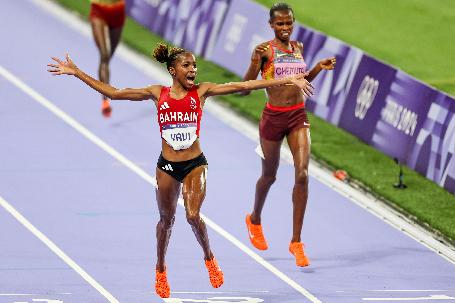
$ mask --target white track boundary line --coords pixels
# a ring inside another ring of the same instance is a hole
[[[109,302],[114,303],[119,303],[119,301],[92,277],[74,261],[66,254],[55,244],[47,237],[33,225],[23,216],[10,204],[0,196],[0,205],[8,212],[18,221],[49,248],[53,252],[75,271],[94,288],[106,298]]]
[[[33,99],[76,130],[90,141],[99,147],[125,166],[134,172],[146,181],[156,187],[157,186],[156,179],[147,173],[135,164],[113,148],[98,137],[66,113],[61,110],[51,102],[23,82],[0,65],[0,73],[5,79],[9,81]],[[310,301],[314,303],[321,303],[321,301],[304,288],[271,264],[266,261],[236,238],[213,221],[206,216],[202,214],[201,215],[207,225],[240,249],[279,278],[304,296]],[[184,207],[183,199],[179,198],[178,202],[180,206]]]

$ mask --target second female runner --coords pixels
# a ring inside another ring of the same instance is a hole
[[[256,184],[255,199],[252,213],[246,216],[246,223],[251,244],[260,250],[266,250],[268,245],[264,236],[261,223],[261,214],[269,189],[276,179],[280,156],[280,150],[283,139],[286,138],[293,157],[295,170],[295,177],[292,195],[293,211],[293,229],[289,249],[290,253],[294,255],[297,266],[309,266],[309,260],[304,252],[304,246],[301,240],[301,234],[308,195],[308,168],[310,152],[310,124],[305,111],[305,96],[302,91],[294,86],[267,87],[268,100],[262,114],[259,128],[260,140],[263,155],[262,164],[262,172]],[[303,58],[303,43],[290,40],[294,25],[294,16],[292,8],[287,3],[275,3],[270,10],[269,24],[275,35],[275,39],[260,44],[254,49],[249,68],[243,80],[256,79],[260,71],[264,79],[279,79],[306,72],[307,66]],[[321,70],[330,70],[335,67],[336,59],[332,57],[320,61],[309,72],[305,78],[310,82],[318,75]]]

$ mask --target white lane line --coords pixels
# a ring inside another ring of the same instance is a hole
[[[198,299],[176,298],[170,298],[162,299],[167,303],[183,303],[187,302],[202,303],[260,303],[264,302],[264,300],[259,298],[245,297],[210,297],[206,299]]]
[[[392,292],[445,292],[449,293],[451,292],[455,292],[455,289],[449,290],[424,290],[414,289],[410,289],[404,290],[406,289],[401,290],[397,289],[391,290],[382,289],[380,290],[338,290],[334,292],[339,293],[352,293],[371,292],[378,292],[383,293]]]
[[[28,294],[20,293],[16,294],[12,293],[3,293],[5,294],[0,293],[0,296],[35,296],[50,295],[48,294]],[[56,294],[51,294],[54,295],[70,295],[73,293],[54,293]]]
[[[414,289],[410,290],[367,290],[370,292],[455,292],[455,290],[423,290]]]
[[[410,298],[412,297],[404,298],[406,297],[400,298],[362,298],[362,300],[367,301],[425,301],[432,300],[430,301],[437,300],[448,300],[452,301],[455,300],[455,298],[445,295],[431,295],[428,297],[418,297]]]
[[[189,291],[174,291],[171,293],[176,294],[235,294],[240,292],[229,291],[231,292],[221,292],[223,291],[215,292],[217,291],[210,292],[206,291],[208,292],[201,291],[199,292]],[[266,290],[264,291],[254,291],[248,290],[247,293],[268,293],[270,292]],[[244,292],[243,290],[242,292]]]
[[[34,296],[39,294],[0,294],[0,296]]]
[[[38,294],[0,294],[0,296],[16,297],[17,296],[38,296]]]
[[[33,99],[76,130],[90,141],[99,147],[118,161],[141,177],[147,182],[156,187],[157,185],[155,178],[150,175],[98,137],[70,116],[61,110],[51,102],[30,87],[18,78],[1,66],[0,67],[0,75],[1,75]],[[289,285],[304,296],[310,301],[314,303],[322,302],[304,288],[271,264],[266,261],[236,238],[206,216],[202,214],[201,215],[207,225],[240,249],[279,278]],[[178,203],[184,208],[184,201],[179,197]]]
[[[172,294],[223,294],[233,294],[246,293],[251,294],[249,293],[256,294],[263,294],[270,293],[270,291],[266,290],[249,290],[247,291],[172,291]],[[155,293],[154,291],[134,290],[130,290],[129,292],[137,294],[150,294]]]
[[[109,302],[114,303],[119,303],[119,301],[102,286],[92,277],[74,261],[46,236],[33,225],[21,214],[12,206],[5,200],[0,196],[0,205],[8,212],[18,221],[24,226],[34,235],[40,240],[53,252],[59,257],[75,271],[94,288],[106,298]],[[1,66],[0,69],[1,72]]]

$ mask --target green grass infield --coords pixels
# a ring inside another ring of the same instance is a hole
[[[417,222],[441,235],[451,242],[455,244],[455,196],[414,171],[404,168],[405,182],[409,187],[405,190],[397,190],[392,185],[397,181],[398,167],[391,158],[362,142],[354,136],[309,113],[312,126],[312,157],[332,169],[345,169],[353,181],[377,196],[381,198]],[[338,22],[356,21],[358,25],[357,30],[364,31],[371,27],[371,17],[376,12],[394,19],[399,12],[388,10],[384,12],[381,4],[400,5],[406,7],[403,3],[413,2],[421,3],[423,7],[432,6],[425,1],[411,0],[394,1],[390,0],[377,1],[373,0],[344,1],[334,0],[323,1],[309,0],[287,1],[294,4],[298,21],[306,21],[313,27],[344,40],[361,48],[381,59],[386,58],[380,54],[388,51],[390,37],[385,40],[379,35],[373,38],[366,34],[354,41],[357,33],[350,27],[337,26]],[[422,58],[415,66],[409,62],[409,55],[400,55],[392,51],[393,58],[385,60],[407,71],[408,66],[415,68],[408,72],[417,74],[422,67],[423,79],[428,75],[429,80],[435,68],[445,66],[446,72],[434,75],[442,79],[455,69],[455,61],[434,54],[427,56],[428,49],[420,49],[421,53],[415,53],[413,58]],[[138,52],[149,55],[157,42],[165,42],[162,38],[152,33],[128,17],[123,34],[122,41]],[[258,121],[265,102],[264,92],[260,91],[245,97],[233,95],[220,98],[222,102],[244,116],[254,121]],[[207,81],[221,83],[239,81],[240,77],[202,58],[198,58],[199,82]],[[87,0],[53,0],[78,13],[85,19],[89,11],[89,4]],[[365,20],[357,20],[357,18],[346,18],[343,12],[363,7],[362,3],[370,3],[375,9],[364,16]],[[441,15],[433,21],[443,22],[444,18],[448,13],[442,10]],[[437,2],[447,2],[448,7],[452,0],[433,0]],[[260,1],[267,5],[274,1]],[[321,18],[323,26],[316,26]],[[432,45],[433,50],[438,50],[438,46]],[[451,47],[455,54],[455,43]],[[385,26],[391,30],[389,22]],[[441,58],[442,63],[433,58]],[[345,38],[352,34],[353,39]],[[388,29],[379,28],[382,32]],[[303,6],[296,6],[302,2]]]

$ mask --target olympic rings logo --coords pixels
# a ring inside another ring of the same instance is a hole
[[[361,84],[357,95],[355,111],[355,116],[362,121],[365,117],[369,109],[373,103],[375,97],[379,86],[379,81],[367,75],[363,80]]]

